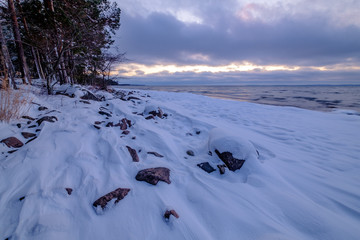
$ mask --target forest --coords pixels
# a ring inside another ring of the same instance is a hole
[[[2,88],[18,89],[15,79],[22,78],[22,84],[31,84],[33,79],[41,79],[46,87],[48,94],[52,94],[54,84],[87,84],[105,86],[113,65],[124,60],[124,54],[110,48],[114,41],[114,33],[120,26],[120,18],[121,10],[116,3],[105,0],[78,0],[74,1],[64,0],[60,1],[46,0],[0,0],[0,78],[2,82]]]

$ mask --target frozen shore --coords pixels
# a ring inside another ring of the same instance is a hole
[[[0,122],[0,141],[14,136],[25,145],[16,147],[8,147],[5,140],[0,145],[0,239],[353,239],[360,239],[360,207],[360,116],[344,111],[325,113],[290,107],[279,107],[217,99],[185,93],[125,90],[108,92],[77,87],[67,89],[64,93],[75,97],[60,95],[34,95],[27,117],[8,124]],[[142,180],[142,170],[154,168],[169,169],[161,173],[156,185]],[[219,153],[230,152],[235,160],[245,160],[240,169],[234,169],[227,163],[221,160]],[[79,98],[88,92],[93,92],[101,101]],[[115,196],[119,199],[114,198],[103,207],[101,196]],[[226,165],[224,175],[218,166]]]

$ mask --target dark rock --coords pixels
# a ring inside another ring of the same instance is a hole
[[[134,100],[142,100],[140,98],[132,96],[131,96],[127,98],[127,101]]]
[[[208,155],[212,156],[212,152],[210,151],[209,150]]]
[[[102,210],[103,209],[106,207],[107,203],[111,201],[112,199],[116,198],[115,203],[116,204],[126,196],[130,190],[131,189],[125,188],[119,188],[103,196],[96,200],[93,204],[94,207],[97,208],[97,206],[101,206]]]
[[[201,132],[202,131],[196,131],[196,133],[198,136]]]
[[[225,172],[225,165],[217,165],[218,169],[219,167],[220,174],[224,174]]]
[[[156,185],[159,181],[163,181],[169,184],[171,183],[170,178],[169,180],[170,174],[170,170],[167,168],[163,167],[160,167],[156,168],[152,168],[146,169],[139,171],[135,178],[139,181],[145,181],[149,183],[149,184]]]
[[[235,171],[241,168],[245,161],[246,160],[238,159],[234,158],[232,154],[233,153],[227,152],[220,153],[218,150],[215,150],[215,152],[218,156],[225,164],[231,171]]]
[[[38,127],[36,125],[32,125],[27,128],[33,128]]]
[[[186,136],[193,136],[193,134],[191,133],[186,133]]]
[[[145,119],[147,120],[154,119],[154,116],[150,115],[151,116],[147,116]]]
[[[101,129],[101,127],[96,125],[92,125],[97,129]]]
[[[158,106],[158,111],[156,111],[154,110],[149,112],[149,114],[153,115],[154,117],[158,116],[156,117],[163,118],[164,113],[163,112]]]
[[[10,154],[13,153],[17,151],[17,149],[13,150],[7,152]]]
[[[20,196],[19,201],[21,201],[25,199],[25,196],[21,197]]]
[[[97,112],[102,115],[104,115],[108,117],[109,117],[113,116],[109,113],[102,111]]]
[[[210,173],[216,170],[208,163],[210,162],[204,162],[196,165],[208,173]]]
[[[40,129],[36,129],[35,132],[40,132],[42,130]]]
[[[65,188],[66,192],[67,190],[68,195],[72,195],[71,194],[73,190],[72,188]]]
[[[83,100],[78,101],[81,102],[85,104],[91,104],[89,101]]]
[[[94,124],[99,125],[103,122],[100,121],[95,121]]]
[[[32,121],[27,121],[27,124],[30,124],[31,122]]]
[[[156,152],[147,152],[147,154],[151,154],[155,156],[160,158],[164,157],[164,156]]]
[[[52,123],[56,121],[58,121],[58,119],[54,116],[45,116],[36,121],[39,126],[40,126],[43,121],[51,122]]]
[[[32,121],[35,120],[35,119],[29,116],[22,116],[21,118],[27,119]]]
[[[48,108],[44,106],[40,106],[38,109],[39,111],[43,111],[48,109]]]
[[[119,124],[120,124],[120,129],[122,130],[126,130],[127,128],[132,126],[131,120],[129,120],[125,118],[123,118]]]
[[[126,130],[121,133],[125,135],[131,134],[130,133],[130,131]]]
[[[190,156],[194,156],[195,155],[193,151],[192,150],[189,150],[185,152]]]
[[[128,146],[126,146],[131,156],[133,161],[135,162],[139,162],[139,158],[137,153],[136,150]]]
[[[106,127],[113,127],[114,126],[113,122],[108,122],[106,125]]]
[[[38,137],[35,137],[31,139],[26,142],[25,144],[27,144],[31,142],[37,138]]]
[[[21,132],[22,136],[26,139],[36,136],[36,134],[27,132]]]
[[[136,138],[136,136],[133,136],[132,139],[135,140]]]
[[[92,93],[88,91],[86,91],[86,94],[81,97],[80,98],[84,100],[90,100],[97,101],[101,101],[101,99],[96,96]]]
[[[4,143],[8,146],[7,147],[19,148],[23,146],[24,145],[20,140],[15,137],[8,137],[8,138],[1,140],[0,143]]]
[[[179,216],[175,210],[166,210],[166,212],[164,213],[164,217],[166,220],[170,220],[169,219],[172,214],[175,218],[179,218]]]
[[[21,128],[21,124],[19,123],[15,125],[19,128]]]

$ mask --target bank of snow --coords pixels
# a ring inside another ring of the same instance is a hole
[[[14,153],[4,144],[0,144],[0,239],[217,239],[360,239],[360,207],[360,117],[343,112],[325,113],[287,107],[278,107],[215,99],[184,93],[149,92],[141,91],[118,93],[96,92],[105,97],[105,101],[85,103],[78,98],[84,93],[77,88],[74,99],[63,95],[51,96],[34,96],[29,114],[34,120],[22,119],[11,124],[0,123],[0,140],[13,136],[26,143],[21,131],[35,133],[37,137]],[[155,186],[134,178],[141,169],[163,167],[170,169],[170,184],[161,181]],[[115,205],[111,204],[103,211],[96,211],[93,206],[94,200],[118,188],[129,188],[130,192]],[[214,150],[233,152],[233,157],[246,160],[241,169],[234,172],[227,170],[221,175],[216,166],[223,164]],[[118,123],[124,118],[132,122],[128,135],[118,127],[105,127],[109,122]],[[206,161],[217,170],[208,174],[196,165]],[[36,124],[35,120],[44,116],[55,116],[58,121]],[[176,210],[179,218],[164,219],[165,210]],[[140,161],[134,163],[126,146],[136,150]],[[146,119],[151,111],[159,111],[159,107],[165,116]],[[47,110],[39,111],[39,105],[46,106]],[[147,152],[156,152],[164,157],[158,157]],[[108,112],[110,116],[100,115],[99,111]],[[70,196],[64,188],[73,189]],[[187,154],[190,149],[194,156]]]

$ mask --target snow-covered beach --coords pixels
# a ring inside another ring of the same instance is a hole
[[[185,93],[128,90],[107,92],[93,90],[103,101],[83,100],[79,98],[87,92],[79,87],[68,89],[75,97],[33,94],[28,117],[9,123],[0,123],[0,140],[15,137],[25,144],[18,148],[8,147],[5,142],[0,144],[0,239],[360,239],[360,208],[360,117],[348,111],[339,111],[327,113],[288,107],[269,106],[251,103],[217,99]],[[155,185],[137,179],[139,171],[150,168],[165,168],[170,170],[169,180],[161,180]],[[228,165],[222,175],[217,166],[225,164],[215,152],[230,152],[235,159],[246,160],[240,169],[231,172]],[[93,203],[103,196],[119,188],[128,190],[116,204],[111,200],[104,209]],[[208,173],[197,165],[206,162],[215,170]],[[163,217],[167,210],[176,213]]]

